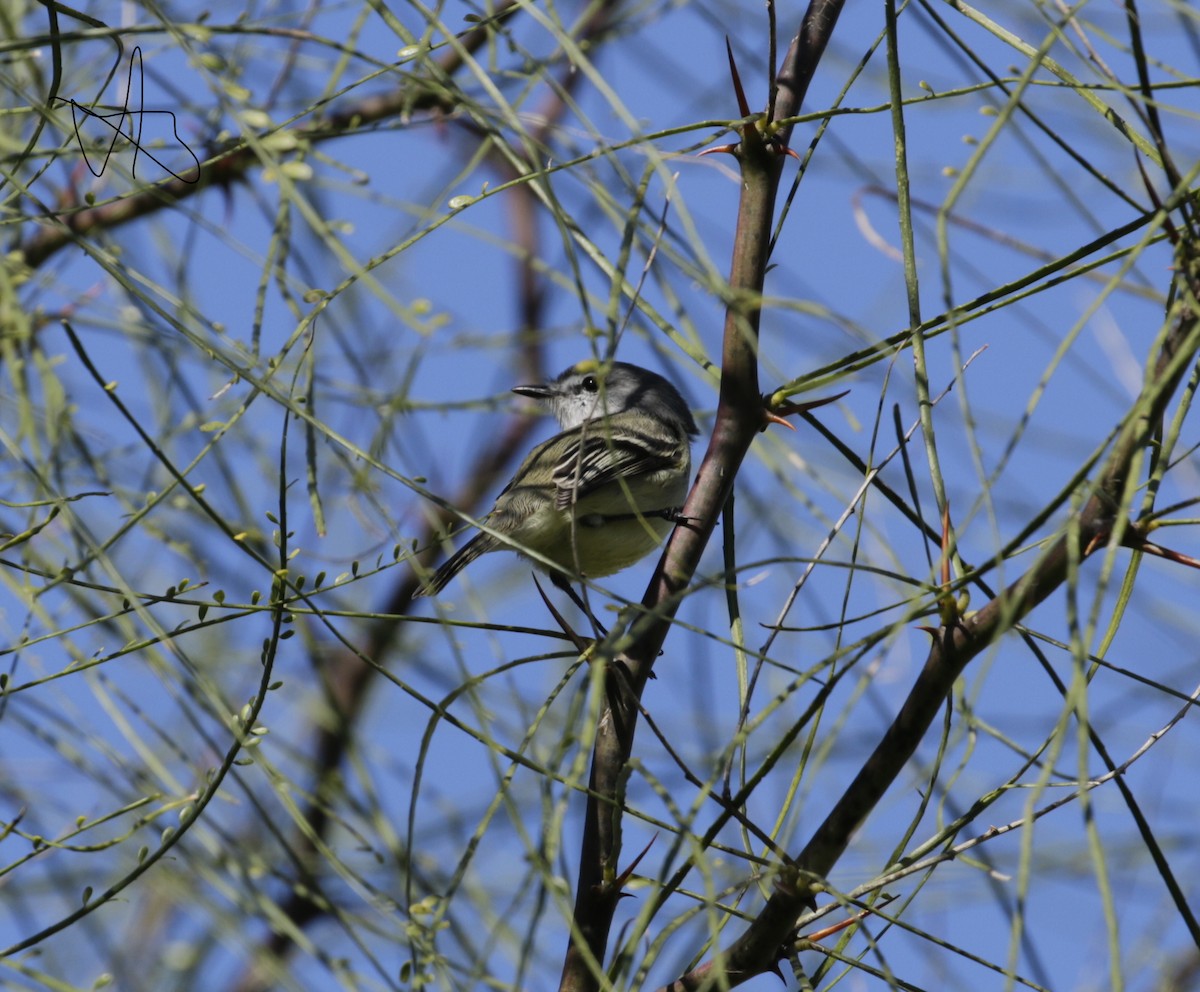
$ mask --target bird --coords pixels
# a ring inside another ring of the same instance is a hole
[[[605,577],[619,572],[654,551],[678,519],[691,477],[691,441],[699,432],[689,406],[672,383],[655,372],[627,362],[587,359],[571,366],[547,383],[515,386],[512,391],[548,405],[562,431],[532,449],[482,521],[484,528],[447,560],[416,592],[417,596],[435,596],[463,569],[485,553],[506,549],[515,551],[549,574],[556,585],[572,593],[568,579]]]

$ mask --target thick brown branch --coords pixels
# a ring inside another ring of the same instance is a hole
[[[693,522],[674,531],[643,600],[643,618],[633,626],[634,642],[620,661],[624,673],[610,678],[609,708],[600,721],[594,750],[574,918],[576,933],[565,959],[560,989],[588,991],[601,987],[596,969],[605,959],[612,918],[620,895],[612,881],[620,875],[620,818],[624,800],[625,770],[633,748],[640,698],[680,602],[726,502],[751,441],[763,425],[763,406],[758,384],[758,343],[762,290],[768,263],[776,196],[789,127],[774,128],[775,122],[795,115],[836,20],[842,2],[812,2],[800,33],[792,42],[780,72],[766,122],[746,125],[737,155],[741,164],[742,184],[729,283],[730,300],[724,329],[720,394],[713,435],[683,513]]]
[[[793,938],[797,918],[813,904],[812,884],[823,882],[859,828],[906,765],[968,663],[1066,582],[1071,559],[1082,560],[1094,541],[1103,541],[1124,526],[1118,512],[1129,503],[1131,474],[1152,437],[1179,382],[1200,351],[1200,324],[1192,307],[1185,306],[1156,358],[1154,373],[1127,419],[1127,426],[1117,438],[1085,508],[1033,567],[976,613],[952,627],[937,631],[921,674],[883,738],[798,857],[794,865],[751,926],[718,959],[726,963],[721,987],[737,985],[772,968],[782,949]],[[709,964],[672,983],[669,992],[684,992],[714,985],[713,964]]]

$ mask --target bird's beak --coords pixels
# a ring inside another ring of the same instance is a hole
[[[517,394],[545,402],[550,400],[555,396],[555,391],[552,385],[542,384],[531,384],[529,385],[520,385],[513,387],[511,391]]]

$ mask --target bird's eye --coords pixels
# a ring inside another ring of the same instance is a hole
[[[598,384],[597,379],[593,376],[589,375],[583,379],[582,384],[583,388],[587,391],[593,393],[598,392]]]

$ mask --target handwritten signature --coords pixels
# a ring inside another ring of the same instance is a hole
[[[134,150],[131,172],[135,179],[139,152],[145,155],[175,179],[192,185],[200,180],[200,162],[194,152],[178,134],[175,114],[169,110],[145,110],[145,95],[144,67],[141,47],[137,45],[131,53],[124,103],[118,110],[110,113],[100,113],[71,99],[63,101],[70,104],[75,135],[84,161],[93,176],[101,177],[115,151],[118,139],[127,138]],[[187,152],[193,161],[195,174],[194,178],[175,172],[142,145],[143,118],[150,115],[165,115],[170,117],[173,137]],[[98,169],[94,167],[80,131],[81,122],[80,113],[84,122],[88,118],[98,119],[114,131]],[[137,62],[139,88],[137,109],[130,110],[130,98],[133,90],[135,58]],[[130,130],[127,136],[123,130],[125,117],[130,118]],[[133,127],[136,120],[136,135]]]

